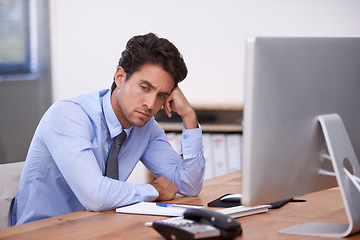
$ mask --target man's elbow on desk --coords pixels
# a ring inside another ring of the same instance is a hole
[[[87,204],[87,206],[84,206],[87,211],[98,212],[103,211],[110,210],[112,209],[104,209],[101,207],[97,205],[93,205]]]
[[[106,197],[95,196],[97,195],[95,193],[93,196],[89,196],[85,201],[81,201],[82,204],[86,210],[95,212],[111,210],[115,209],[115,207],[106,203]]]
[[[183,173],[178,177],[176,186],[182,186],[180,187],[179,188],[179,193],[182,195],[189,197],[194,197],[198,196],[202,189],[204,176],[204,169],[202,169],[195,174]]]
[[[180,194],[187,197],[194,197],[198,196],[202,189],[202,182],[201,185],[197,187],[189,186],[187,190],[182,192],[183,191],[179,191]]]
[[[194,197],[198,196],[202,189],[203,181],[203,174],[200,174],[196,176],[191,175],[191,180],[189,176],[184,176],[181,178],[179,179],[186,179],[187,177],[187,181],[179,181],[181,182],[177,184],[182,187],[179,187],[179,194],[180,194],[187,197]]]
[[[115,209],[119,207],[142,201],[153,201],[159,197],[157,190],[150,184],[134,184],[123,182],[116,180],[112,180],[107,178],[103,178],[103,180],[108,181],[113,181],[114,185],[112,188],[102,188],[99,186],[95,187],[93,191],[81,200],[79,199],[84,208],[90,211],[106,211]]]

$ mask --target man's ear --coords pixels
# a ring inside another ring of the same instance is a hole
[[[120,66],[118,66],[115,74],[115,85],[116,83],[117,87],[121,87],[124,82],[125,82],[126,78],[126,73],[124,69]]]

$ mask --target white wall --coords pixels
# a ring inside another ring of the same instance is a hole
[[[182,53],[188,66],[189,73],[187,79],[180,85],[191,103],[243,103],[244,95],[244,77],[245,39],[250,36],[330,36],[360,37],[360,0],[207,0],[50,0],[51,8],[52,79],[53,101],[110,87],[119,57],[128,39],[135,35],[153,32],[172,41]],[[129,179],[131,183],[145,183],[144,169],[140,164]]]
[[[110,87],[117,62],[128,39],[134,35],[153,32],[172,41],[183,54],[189,70],[188,77],[180,86],[192,103],[227,103],[243,103],[245,40],[248,36],[360,36],[360,0],[354,0],[191,0],[51,0],[51,27],[53,90],[54,100],[70,97]]]

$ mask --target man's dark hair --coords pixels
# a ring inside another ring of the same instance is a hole
[[[120,66],[123,68],[127,75],[126,79],[128,79],[132,74],[140,69],[143,65],[148,63],[155,64],[160,66],[173,77],[175,82],[175,86],[185,78],[187,74],[187,68],[184,61],[182,56],[178,50],[171,42],[164,38],[160,38],[153,33],[149,33],[145,35],[136,36],[132,37],[127,43],[126,48],[122,53],[121,57],[119,60],[118,66]],[[110,90],[113,91],[116,87],[115,81],[114,81]]]

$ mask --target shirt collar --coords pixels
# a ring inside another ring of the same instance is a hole
[[[111,138],[113,138],[120,134],[123,130],[126,132],[127,136],[129,136],[130,132],[133,127],[124,130],[121,124],[117,118],[111,104],[110,97],[111,99],[111,92],[109,89],[108,91],[104,96],[102,100],[102,106],[105,119],[107,125],[110,133]]]

